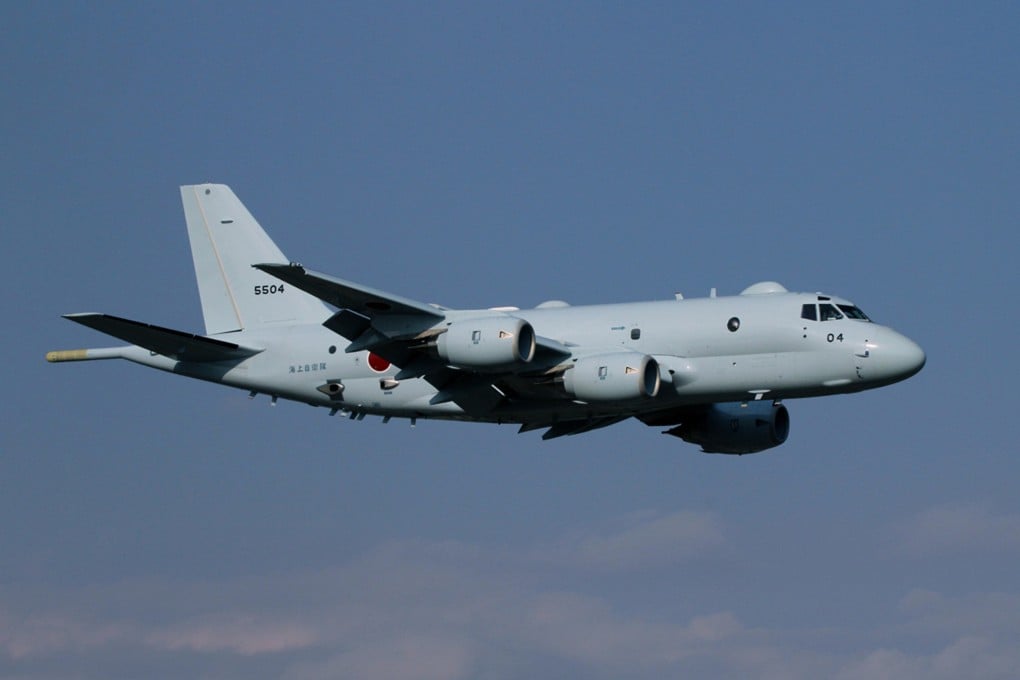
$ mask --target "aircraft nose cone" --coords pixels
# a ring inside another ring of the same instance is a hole
[[[896,382],[910,377],[919,372],[924,366],[926,362],[926,354],[918,344],[906,337],[889,329],[884,330],[875,341],[867,344],[872,350],[877,370],[875,377],[884,382]]]
[[[918,344],[906,337],[900,336],[890,349],[890,361],[904,379],[920,371],[926,363],[926,354]]]

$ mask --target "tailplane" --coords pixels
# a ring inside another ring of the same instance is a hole
[[[64,315],[68,319],[146,349],[155,354],[159,354],[176,360],[194,362],[235,361],[245,359],[262,351],[258,348],[247,347],[219,339],[206,337],[105,314],[90,313]],[[46,356],[49,361],[85,360],[91,350],[73,350],[61,352],[51,352]]]
[[[321,323],[331,312],[316,298],[265,273],[253,268],[253,264],[271,262],[286,263],[287,259],[229,187],[223,184],[182,185],[181,192],[207,336],[263,326],[296,323]]]

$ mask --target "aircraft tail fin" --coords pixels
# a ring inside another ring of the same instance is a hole
[[[229,187],[216,184],[182,185],[181,192],[207,336],[262,326],[303,322],[322,323],[331,312],[316,298],[265,273],[253,268],[252,264],[270,262],[286,263],[287,259]]]

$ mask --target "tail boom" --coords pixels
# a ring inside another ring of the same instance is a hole
[[[123,348],[95,348],[91,349],[59,350],[46,353],[46,361],[53,363],[81,361],[102,360],[124,358],[124,353]]]

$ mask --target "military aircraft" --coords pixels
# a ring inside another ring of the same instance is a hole
[[[371,414],[382,418],[437,419],[520,424],[520,433],[544,428],[543,440],[592,431],[633,417],[713,453],[748,454],[777,446],[787,439],[791,419],[781,400],[855,392],[896,383],[919,372],[927,359],[918,344],[891,329],[873,322],[849,300],[819,293],[792,293],[776,282],[755,283],[736,296],[667,300],[621,304],[571,306],[561,301],[548,301],[531,310],[511,307],[465,310],[424,303],[310,270],[286,258],[228,186],[205,184],[180,187],[205,325],[204,336],[99,313],[68,314],[64,317],[127,342],[129,346],[49,352],[47,360],[57,362],[120,358],[165,371],[267,395],[301,402],[360,420]]]

